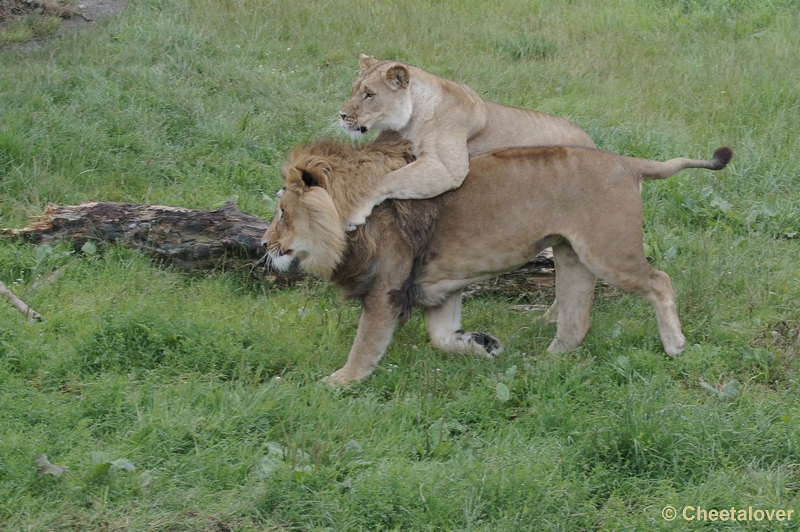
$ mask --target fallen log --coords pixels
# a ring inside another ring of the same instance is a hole
[[[181,269],[249,268],[255,276],[280,284],[290,284],[302,278],[302,273],[298,271],[278,275],[270,270],[261,239],[270,222],[241,211],[231,202],[216,210],[198,210],[158,205],[105,202],[89,202],[75,205],[61,206],[49,205],[43,215],[33,220],[29,226],[21,229],[3,229],[2,234],[29,242],[54,244],[68,240],[78,252],[89,242],[97,244],[107,242],[142,251],[156,260]],[[468,295],[480,292],[490,292],[515,296],[551,287],[554,279],[552,254],[543,253],[521,268],[494,280],[472,285],[467,290]]]
[[[4,229],[1,233],[32,243],[48,243],[71,242],[74,249],[80,252],[87,243],[97,244],[110,243],[141,251],[160,262],[185,270],[200,270],[249,267],[257,276],[281,283],[294,281],[301,277],[300,272],[277,275],[271,273],[264,257],[266,252],[260,241],[270,222],[242,212],[231,202],[216,210],[199,210],[159,205],[106,202],[87,202],[76,205],[58,206],[52,204],[27,227],[16,229]]]
[[[52,244],[69,240],[78,251],[88,242],[107,242],[142,251],[158,259],[182,268],[210,269],[218,266],[220,261],[229,257],[241,260],[257,259],[264,256],[265,250],[259,241],[270,223],[254,216],[243,213],[232,203],[225,204],[222,208],[211,211],[156,205],[104,202],[89,202],[76,205],[61,206],[49,205],[44,214],[33,221],[30,226],[20,229],[4,229],[4,234],[21,238],[28,242]]]

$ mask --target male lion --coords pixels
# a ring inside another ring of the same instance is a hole
[[[359,147],[323,141],[292,150],[281,170],[286,182],[273,220],[262,240],[276,268],[285,269],[296,259],[303,270],[334,282],[350,298],[361,298],[363,306],[357,334],[346,364],[330,376],[330,383],[340,385],[368,377],[385,352],[397,323],[407,318],[412,305],[423,307],[433,345],[446,352],[494,358],[503,348],[490,334],[461,331],[461,293],[466,285],[516,269],[545,247],[553,245],[556,270],[556,295],[559,302],[556,336],[547,350],[554,353],[566,352],[581,345],[590,328],[590,304],[597,277],[646,297],[654,306],[660,335],[667,355],[679,355],[685,344],[668,275],[651,267],[643,251],[643,210],[640,192],[642,180],[666,178],[686,168],[723,169],[733,156],[731,148],[719,147],[711,161],[676,158],[663,163],[621,156],[589,148],[560,146],[509,148],[472,157],[469,176],[461,187],[430,200],[394,200],[383,203],[356,232],[346,232],[348,218],[386,173],[402,167],[413,158],[409,144],[397,139],[382,138]]]
[[[422,199],[431,198],[461,185],[469,170],[469,156],[477,152],[517,146],[570,145],[595,147],[593,140],[579,127],[564,119],[543,113],[509,107],[485,101],[470,87],[431,74],[419,68],[392,61],[380,61],[361,53],[360,60],[360,73],[354,84],[352,94],[339,111],[342,126],[354,136],[373,129],[396,132],[411,143],[416,161],[384,176],[349,215],[347,228],[351,230],[364,223],[374,206],[388,199]]]

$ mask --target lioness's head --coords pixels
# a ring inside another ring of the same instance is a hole
[[[325,158],[291,152],[281,169],[286,184],[278,194],[279,202],[273,219],[262,239],[262,244],[266,247],[274,268],[279,271],[287,271],[294,260],[298,260],[300,268],[306,272],[324,279],[329,279],[342,258],[346,245],[345,231],[328,189],[332,170]]]
[[[407,66],[393,61],[378,61],[372,57],[360,54],[360,73],[353,86],[352,94],[339,111],[342,127],[352,135],[360,135],[372,129],[399,131],[407,124],[411,117],[413,108],[411,96],[409,92],[410,74]]]

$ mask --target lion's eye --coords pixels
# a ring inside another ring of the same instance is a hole
[[[364,97],[364,99],[370,99],[374,97],[376,95],[373,93],[369,92],[365,92]]]

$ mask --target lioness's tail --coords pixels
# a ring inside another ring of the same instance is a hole
[[[642,178],[646,180],[653,179],[662,179],[667,178],[687,168],[704,168],[714,170],[720,170],[726,167],[733,156],[733,150],[729,147],[724,146],[717,149],[714,154],[712,160],[699,160],[684,158],[677,158],[669,160],[665,162],[658,162],[641,159],[637,159],[640,163],[640,170]]]

